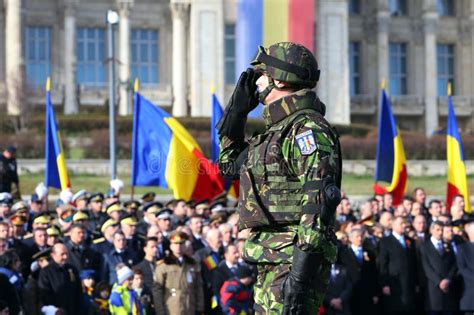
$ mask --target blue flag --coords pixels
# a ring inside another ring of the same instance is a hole
[[[171,116],[163,110],[154,105],[149,101],[138,93],[135,93],[134,100],[133,137],[132,146],[131,186],[158,186],[166,188],[168,187],[165,176],[167,160],[172,134],[171,130],[162,122],[166,118]]]
[[[46,86],[46,109],[45,142],[45,185],[48,187],[54,187],[63,190],[71,186],[65,161],[64,151],[62,145],[61,137],[56,120],[53,105],[51,101],[50,88],[50,79],[48,78]]]
[[[212,94],[212,107],[211,130],[211,148],[212,152],[211,156],[214,163],[218,161],[219,153],[219,140],[216,127],[217,124],[221,118],[223,114],[223,111],[221,106],[215,94]]]

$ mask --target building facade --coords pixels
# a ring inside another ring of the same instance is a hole
[[[19,115],[27,106],[43,104],[45,78],[51,76],[53,104],[62,105],[65,114],[73,114],[88,106],[105,106],[108,98],[108,80],[107,35],[105,17],[107,10],[116,10],[121,20],[115,29],[118,113],[127,116],[132,112],[133,80],[140,78],[140,91],[155,103],[167,108],[175,116],[209,116],[211,112],[211,93],[213,89],[223,105],[229,98],[237,76],[235,68],[235,25],[237,21],[237,0],[5,0],[0,10],[0,74],[0,107],[5,108],[10,115]],[[329,120],[341,124],[356,123],[376,125],[380,88],[383,81],[392,100],[394,112],[402,129],[424,131],[428,136],[443,127],[447,109],[447,84],[452,83],[455,108],[462,128],[471,128],[474,81],[474,0],[315,0],[315,50],[322,72],[317,90],[321,98],[327,105]]]

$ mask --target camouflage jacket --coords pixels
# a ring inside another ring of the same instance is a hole
[[[248,261],[262,263],[291,263],[294,245],[308,251],[325,251],[326,257],[335,257],[335,246],[328,241],[328,229],[320,219],[318,214],[303,214],[303,208],[310,203],[317,204],[321,202],[318,189],[304,189],[306,183],[320,181],[322,176],[330,174],[340,186],[340,151],[338,137],[324,118],[325,108],[312,90],[304,89],[282,98],[264,107],[263,115],[266,125],[266,131],[249,139],[248,143],[236,142],[224,136],[220,139],[221,149],[219,160],[221,168],[230,163],[235,163],[240,154],[247,154],[246,161],[240,171],[240,195],[239,200],[240,228],[251,228],[251,235],[246,241],[244,248],[244,258]]]

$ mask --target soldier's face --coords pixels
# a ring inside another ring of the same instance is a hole
[[[175,257],[180,257],[182,256],[184,251],[185,245],[184,243],[171,243],[170,245],[170,249]]]

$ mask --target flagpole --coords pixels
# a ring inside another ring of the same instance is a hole
[[[110,166],[111,180],[116,179],[116,155],[115,116],[115,82],[116,84],[115,75],[115,58],[114,35],[114,25],[118,23],[119,18],[117,12],[109,10],[106,17],[107,26],[108,46],[109,77],[109,118],[110,156]]]
[[[134,171],[134,165],[133,161],[135,160],[135,156],[136,152],[133,152],[137,149],[136,148],[132,148],[132,177],[135,176]],[[139,89],[139,79],[137,78],[135,78],[134,85],[133,84],[135,94],[138,93]],[[134,197],[135,187],[132,183],[131,188],[131,198],[133,201]],[[136,130],[134,129],[136,128],[135,123],[135,119],[137,119],[137,117],[133,117],[134,125],[133,135],[131,136],[135,137]],[[136,144],[134,140],[133,139],[132,144],[134,146]],[[134,115],[136,115],[136,108],[134,108]],[[134,180],[133,177],[131,181],[133,184]],[[134,96],[137,97],[137,95]]]

